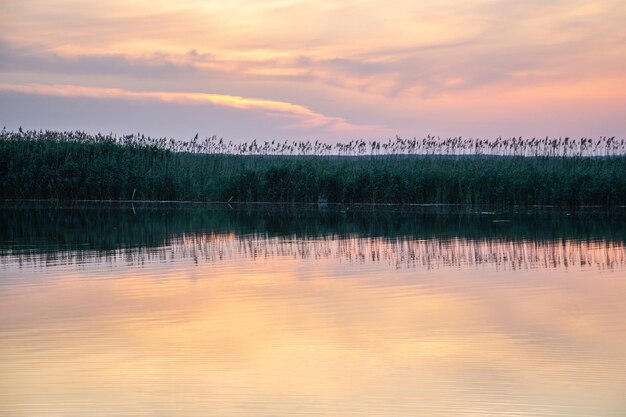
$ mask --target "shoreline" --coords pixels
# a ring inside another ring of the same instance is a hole
[[[360,211],[370,210],[385,211],[398,211],[404,209],[408,211],[423,209],[464,209],[463,212],[486,215],[495,214],[495,210],[499,212],[531,211],[567,212],[612,211],[610,210],[626,211],[626,205],[613,205],[609,206],[597,205],[579,205],[575,206],[559,205],[512,205],[433,203],[323,203],[301,202],[245,201],[211,201],[189,200],[138,200],[86,199],[0,199],[0,209],[9,204],[17,205],[31,203],[52,206],[56,205],[63,206],[86,206],[104,204],[110,208],[115,206],[130,207],[134,205],[141,206],[161,206],[165,208],[179,208],[175,206],[186,206],[228,208],[299,208],[335,211],[349,210]]]

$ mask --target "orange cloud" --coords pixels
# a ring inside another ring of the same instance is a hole
[[[327,116],[312,110],[305,106],[287,102],[256,98],[249,98],[232,95],[186,92],[132,91],[116,88],[110,88],[72,85],[18,84],[0,83],[0,91],[64,97],[80,97],[100,99],[151,100],[169,103],[190,104],[207,104],[244,110],[259,111],[269,116],[277,116],[293,120],[287,127],[294,128],[322,128],[335,132],[381,129],[381,126],[363,126],[351,124],[343,118]]]

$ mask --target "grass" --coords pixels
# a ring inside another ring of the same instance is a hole
[[[47,199],[70,200],[87,199],[138,200],[170,200],[270,202],[413,203],[513,205],[606,206],[626,204],[626,143],[615,138],[585,139],[497,139],[492,141],[455,138],[442,140],[430,137],[421,140],[396,138],[385,142],[355,141],[331,145],[315,142],[253,142],[236,145],[212,138],[201,141],[180,142],[134,135],[119,137],[108,135],[90,135],[80,132],[27,131],[11,132],[4,130],[0,133],[0,199]]]

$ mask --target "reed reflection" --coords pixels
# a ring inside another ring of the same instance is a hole
[[[565,216],[545,217],[538,229],[533,217],[511,216],[509,224],[494,223],[494,214],[401,214],[392,215],[309,213],[299,217],[255,211],[177,211],[45,210],[30,223],[27,216],[3,217],[0,295],[0,415],[89,417],[178,415],[195,416],[342,416],[467,416],[616,417],[624,414],[623,389],[626,383],[626,291],[623,226],[607,218],[585,222]]]
[[[626,255],[626,216],[620,212],[611,214],[585,213],[570,214],[559,212],[511,213],[424,210],[410,211],[322,211],[308,207],[284,208],[245,207],[229,208],[208,206],[200,209],[160,206],[135,207],[121,206],[99,207],[87,206],[68,208],[35,205],[28,207],[5,207],[0,212],[0,266],[43,267],[55,265],[100,264],[144,265],[149,262],[163,262],[189,260],[196,262],[216,262],[235,259],[269,259],[280,257],[299,259],[336,259],[357,263],[383,263],[398,268],[426,268],[491,265],[506,269],[543,268],[590,268],[611,269],[624,264]]]
[[[256,235],[237,236],[232,234],[204,234],[200,235],[188,235],[172,238],[167,246],[120,249],[103,252],[78,250],[46,252],[24,251],[19,253],[5,252],[0,261],[3,266],[36,267],[41,268],[58,265],[98,264],[140,266],[147,263],[191,260],[195,262],[216,262],[238,259],[268,260],[283,257],[305,260],[310,259],[334,259],[356,263],[382,263],[397,268],[412,268],[435,269],[443,267],[466,267],[493,266],[497,269],[559,268],[584,268],[611,269],[624,266],[626,259],[626,246],[620,242],[566,240],[560,241],[527,241],[447,239],[416,240],[404,238],[390,240],[381,238],[339,237],[332,236],[306,240]]]

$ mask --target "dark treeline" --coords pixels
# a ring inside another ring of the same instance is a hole
[[[240,238],[248,236],[274,237],[288,239],[316,239],[330,236],[340,238],[346,237],[381,238],[386,240],[409,239],[413,240],[452,239],[548,242],[572,240],[587,241],[626,242],[626,212],[620,210],[609,214],[602,212],[572,212],[537,210],[517,212],[482,213],[459,209],[420,208],[408,210],[319,210],[315,207],[292,206],[266,207],[243,205],[215,205],[191,206],[144,204],[125,205],[107,204],[88,204],[52,205],[40,203],[7,203],[0,204],[0,255],[9,253],[52,252],[72,250],[97,251],[166,246],[183,236],[194,236],[208,234],[232,234]]]
[[[595,156],[519,156],[533,154],[533,146],[552,146],[539,142],[506,142],[530,148],[521,153],[489,155],[461,155],[448,151],[443,155],[433,155],[420,151],[397,154],[377,154],[375,144],[369,154],[360,152],[331,155],[315,152],[315,147],[296,155],[288,150],[280,154],[280,146],[264,155],[242,150],[241,155],[220,152],[215,141],[200,146],[196,140],[188,144],[138,136],[117,137],[100,135],[92,136],[77,132],[10,132],[3,130],[0,136],[0,199],[17,199],[90,200],[95,199],[126,200],[161,200],[270,202],[391,203],[419,203],[514,205],[601,205],[606,206],[626,204],[626,157],[619,141],[609,138],[591,142],[596,149]],[[554,142],[554,148],[583,146],[582,141]],[[570,154],[555,150],[552,155]]]

